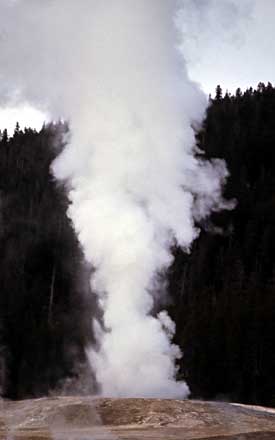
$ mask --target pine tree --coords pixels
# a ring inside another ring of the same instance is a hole
[[[220,85],[219,84],[216,88],[216,93],[215,98],[218,102],[219,101],[222,99],[222,89]]]

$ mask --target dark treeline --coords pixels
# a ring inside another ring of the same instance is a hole
[[[221,157],[226,160],[230,175],[224,191],[226,199],[236,199],[237,203],[235,210],[216,213],[202,225],[202,233],[194,244],[190,256],[175,248],[175,261],[169,272],[169,292],[172,299],[169,311],[177,325],[176,341],[185,353],[180,363],[179,377],[187,380],[194,397],[213,399],[217,398],[275,406],[275,388],[273,374],[275,370],[275,125],[275,89],[270,85],[259,84],[257,90],[237,91],[235,95],[223,94],[221,88],[217,87],[216,96],[210,103],[202,129],[197,135],[197,143],[207,158]],[[90,384],[94,382],[86,360],[85,346],[93,341],[91,317],[99,312],[89,286],[90,269],[85,266],[82,253],[71,223],[66,215],[68,203],[65,187],[54,181],[50,169],[51,164],[62,148],[62,131],[68,129],[63,124],[45,126],[39,133],[31,129],[22,130],[17,126],[14,135],[9,139],[5,130],[0,137],[0,375],[3,396],[18,398],[43,395],[52,390],[64,389],[68,392],[87,377]],[[85,384],[85,390],[90,393],[94,390]]]
[[[1,134],[0,145],[0,341],[0,375],[2,395],[13,398],[18,398],[43,395],[54,389],[67,387],[69,393],[69,384],[77,385],[79,376],[92,375],[87,365],[84,347],[93,340],[91,325],[91,317],[97,308],[89,291],[89,272],[83,261],[83,256],[71,224],[66,215],[68,200],[64,186],[57,185],[50,172],[50,165],[62,148],[61,132],[67,129],[64,124],[44,126],[40,133],[30,129],[21,130],[17,124],[13,137],[8,138],[6,130]],[[94,383],[90,376],[89,383]]]
[[[203,225],[202,233],[194,244],[191,255],[187,256],[177,249],[174,264],[170,271],[170,291],[175,305],[171,311],[177,325],[176,339],[185,354],[180,364],[180,375],[186,378],[194,397],[225,399],[268,405],[275,405],[275,198],[275,90],[270,83],[266,86],[261,82],[256,90],[250,89],[242,93],[239,88],[234,96],[227,94],[223,97],[221,87],[217,87],[215,99],[211,99],[204,125],[197,137],[198,144],[208,158],[216,157],[225,159],[231,175],[225,189],[225,198],[238,200],[234,210],[213,215],[209,222]]]

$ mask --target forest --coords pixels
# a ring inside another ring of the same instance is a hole
[[[1,287],[0,302],[0,375],[2,395],[11,398],[20,398],[44,395],[53,390],[75,387],[79,376],[92,375],[87,366],[85,347],[93,341],[91,318],[97,309],[95,298],[90,292],[89,284],[90,270],[85,264],[82,253],[71,223],[66,214],[68,207],[67,191],[64,185],[57,185],[51,173],[51,163],[63,148],[62,135],[67,127],[62,123],[43,127],[39,133],[31,129],[20,130],[18,123],[12,137],[8,137],[6,129],[1,135],[0,150],[0,249],[1,258],[0,283]],[[94,380],[87,380],[86,388],[88,393],[92,391],[87,384],[94,384]]]
[[[230,174],[223,196],[237,201],[235,209],[217,213],[201,226],[201,235],[194,244],[190,255],[184,255],[179,249],[175,249],[175,261],[169,273],[170,285],[169,289],[173,302],[171,313],[177,324],[176,340],[185,354],[180,365],[180,373],[187,381],[194,397],[234,401],[275,406],[275,384],[273,374],[275,366],[275,225],[275,88],[270,84],[259,83],[257,90],[249,89],[242,93],[239,88],[233,97],[226,93],[223,98],[221,87],[217,86],[215,98],[211,100],[202,129],[197,135],[198,144],[208,158],[219,157],[226,161]]]
[[[199,225],[201,232],[188,255],[176,246],[173,250],[175,259],[168,272],[168,311],[176,323],[175,341],[184,353],[179,363],[178,378],[187,381],[193,398],[214,399],[275,406],[275,386],[273,376],[275,369],[275,171],[275,88],[270,84],[259,83],[258,89],[237,90],[235,94],[223,93],[221,87],[217,86],[215,98],[209,97],[209,105],[203,125],[196,134],[197,145],[207,159],[220,158],[225,159],[230,175],[224,189],[224,198],[236,201],[236,208],[216,213]],[[69,204],[67,183],[56,182],[51,172],[51,164],[64,147],[63,134],[70,129],[62,122],[43,126],[40,132],[29,128],[21,129],[17,123],[13,136],[8,136],[7,129],[1,132],[0,141],[0,388],[2,396],[14,399],[43,396],[54,392],[71,393],[93,393],[98,388],[84,349],[95,342],[91,324],[92,316],[100,317],[100,308],[88,282],[94,268],[88,266],[70,220],[66,214]]]

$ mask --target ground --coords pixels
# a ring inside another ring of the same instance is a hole
[[[120,399],[77,397],[58,397],[28,400],[16,402],[3,401],[0,416],[0,440],[118,440],[122,439],[133,440],[188,440],[195,439],[208,440],[275,440],[275,410],[227,403],[157,399]]]

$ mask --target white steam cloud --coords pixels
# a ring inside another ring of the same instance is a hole
[[[151,315],[158,286],[157,274],[166,270],[172,261],[170,247],[176,243],[187,251],[198,232],[194,226],[194,216],[202,218],[221,205],[221,184],[226,176],[225,166],[219,160],[211,163],[195,158],[193,126],[201,123],[206,106],[206,98],[195,84],[190,81],[178,47],[180,43],[175,21],[180,2],[173,0],[42,0],[1,1],[0,14],[6,17],[1,29],[0,51],[1,55],[0,82],[2,100],[27,101],[57,117],[61,116],[70,120],[71,136],[68,146],[55,163],[53,169],[57,179],[70,179],[72,188],[70,195],[72,203],[69,214],[73,221],[87,259],[97,268],[91,282],[100,299],[104,312],[105,331],[94,321],[100,347],[99,351],[89,349],[89,356],[104,395],[121,396],[136,396],[183,397],[189,394],[187,384],[175,381],[176,371],[175,362],[181,355],[178,347],[171,343],[176,327],[164,310],[156,316]]]

